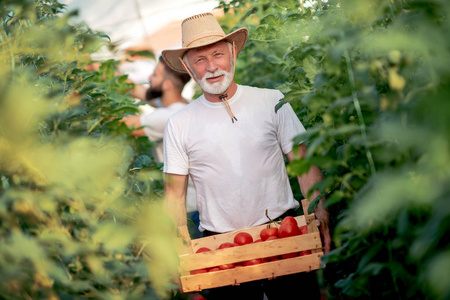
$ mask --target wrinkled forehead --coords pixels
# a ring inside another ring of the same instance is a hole
[[[184,53],[183,57],[187,57],[187,58],[214,52],[218,50],[223,51],[228,47],[230,43],[227,41],[220,41],[213,44],[197,48],[191,49]]]

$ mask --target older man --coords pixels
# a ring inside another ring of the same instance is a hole
[[[166,187],[166,200],[177,226],[186,224],[184,200],[187,176],[191,176],[196,188],[198,209],[200,214],[200,230],[209,235],[255,226],[267,222],[266,209],[271,219],[295,214],[300,204],[293,196],[285,166],[284,155],[290,161],[295,158],[293,138],[306,131],[288,103],[275,112],[275,105],[284,97],[280,91],[239,85],[234,82],[234,68],[237,56],[245,44],[248,33],[244,27],[226,35],[212,14],[202,14],[185,19],[182,24],[183,48],[163,51],[163,57],[174,70],[188,72],[203,90],[203,95],[169,119],[164,136]],[[259,281],[232,287],[212,289],[208,299],[262,299],[263,292],[271,299],[289,299],[302,283],[308,286],[302,291],[312,291],[311,295],[304,295],[306,300],[320,298],[317,282],[314,273],[303,273],[268,281]],[[308,173],[298,178],[302,193],[306,196],[313,185],[322,179],[321,172],[313,165]],[[315,212],[321,223],[325,252],[329,252],[331,239],[328,227],[328,213],[323,207],[323,198]],[[298,155],[304,156],[307,148],[300,144]],[[319,193],[314,190],[313,197]]]

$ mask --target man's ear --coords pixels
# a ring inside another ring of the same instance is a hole
[[[163,91],[166,91],[174,88],[173,82],[169,79],[167,79],[163,81],[161,87]]]

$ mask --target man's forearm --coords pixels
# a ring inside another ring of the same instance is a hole
[[[165,193],[164,199],[166,208],[168,213],[171,217],[174,223],[175,228],[185,225],[187,225],[187,219],[185,199],[186,195],[187,181],[187,176],[170,174],[166,174]]]

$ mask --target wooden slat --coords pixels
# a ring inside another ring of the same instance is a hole
[[[309,215],[308,213],[308,209],[310,202],[308,199],[305,199],[301,200],[301,203],[304,215],[305,216]]]
[[[266,278],[271,279],[279,276],[314,270],[321,268],[321,258],[323,254],[322,252],[314,254],[287,259],[250,266],[241,267],[232,269],[195,275],[181,276],[181,281],[183,292],[188,293],[186,292],[200,291],[204,289],[230,285],[237,285],[241,283],[256,280],[264,279]]]
[[[268,257],[289,253],[315,249],[321,250],[322,246],[319,233],[312,233],[303,235],[267,241],[229,248],[221,249],[209,252],[205,252],[188,255],[180,255],[180,268],[184,270],[192,270],[212,267],[224,264],[233,263],[259,258]]]
[[[252,235],[254,240],[260,239],[260,233],[263,228],[267,227],[267,224],[262,225],[244,229],[207,237],[192,240],[192,247],[194,252],[198,250],[199,248],[204,247],[211,248],[209,249],[213,250],[217,249],[219,245],[225,242],[233,242],[236,234],[240,232],[247,232]],[[299,226],[306,225],[305,217],[303,215],[295,217]]]

